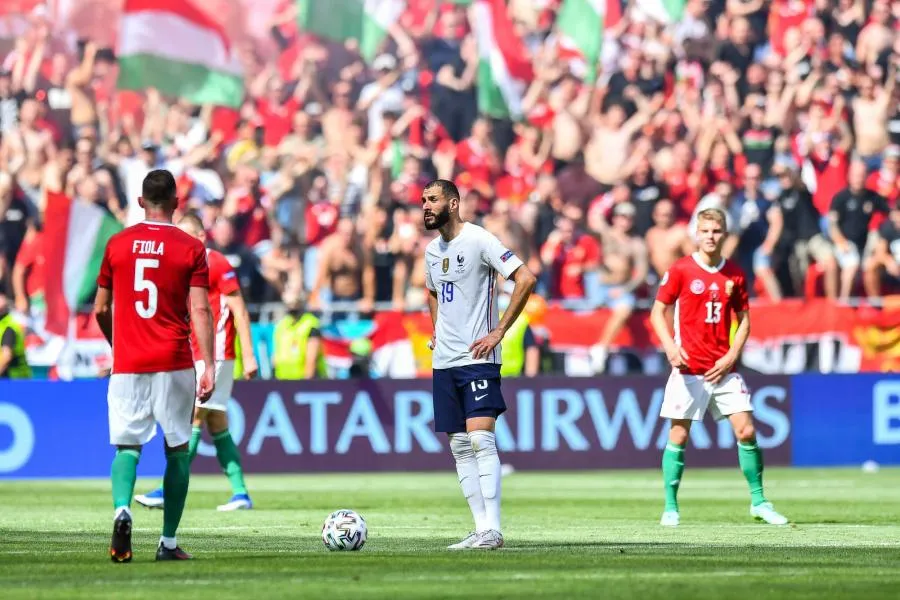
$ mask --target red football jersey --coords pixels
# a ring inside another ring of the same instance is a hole
[[[688,355],[687,368],[681,371],[687,374],[703,374],[714,366],[715,362],[729,351],[731,326],[734,313],[748,310],[749,304],[745,274],[735,263],[723,259],[718,268],[704,266],[692,255],[678,260],[663,277],[657,295],[657,300],[667,305],[675,304],[675,339]]]
[[[127,228],[109,239],[97,281],[98,286],[112,290],[113,310],[113,373],[151,373],[181,370],[193,367],[189,335],[189,291],[191,287],[210,287],[205,247],[200,241],[170,224],[150,222],[143,222]]]
[[[214,360],[235,360],[235,329],[233,316],[225,302],[226,296],[240,290],[238,279],[234,270],[224,255],[217,251],[208,249],[207,253],[209,269],[209,299],[212,315],[214,334]],[[191,337],[191,346],[195,360],[201,360],[199,344],[192,330]]]

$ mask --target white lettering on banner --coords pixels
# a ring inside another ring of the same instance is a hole
[[[360,390],[356,395],[344,425],[335,446],[335,451],[339,454],[345,454],[354,438],[358,436],[366,437],[375,453],[380,454],[388,454],[391,450],[390,443],[385,433],[368,393]]]
[[[542,424],[541,441],[541,450],[546,451],[554,451],[560,449],[559,438],[561,434],[566,443],[572,450],[579,451],[587,450],[590,445],[575,423],[583,416],[584,408],[584,403],[579,393],[571,389],[549,389],[543,391],[541,395]],[[564,412],[560,412],[560,402],[566,403]]]
[[[803,338],[793,337],[765,341],[749,340],[742,354],[741,365],[763,374],[797,374],[809,371],[817,371],[823,373],[858,373],[862,362],[862,349],[841,333],[824,333]]]
[[[296,455],[302,453],[302,446],[294,429],[280,394],[276,392],[270,392],[267,397],[256,426],[247,445],[247,453],[252,455],[259,454],[263,443],[268,438],[278,438],[286,455]]]
[[[400,453],[411,453],[413,448],[412,440],[415,439],[422,450],[428,453],[437,453],[442,451],[442,447],[431,427],[434,414],[431,393],[424,391],[402,391],[397,393],[395,397],[395,412],[394,451]],[[413,404],[418,405],[417,415],[413,416]]]
[[[228,430],[235,444],[239,445],[242,441],[246,426],[245,416],[242,407],[234,398],[230,398],[227,406],[228,422]],[[216,449],[214,444],[209,444],[201,439],[197,448],[197,453],[202,456],[208,457],[212,457],[216,456]]]
[[[518,450],[524,452],[533,451],[535,448],[535,400],[533,391],[529,390],[521,390],[516,394],[517,404],[517,426]]]
[[[617,446],[623,423],[627,422],[636,449],[642,450],[649,447],[657,421],[663,397],[663,390],[659,389],[654,390],[650,406],[645,417],[639,405],[636,395],[632,389],[623,389],[614,405],[613,414],[611,419],[601,390],[590,389],[584,393],[595,431],[601,447],[605,450],[612,450]]]
[[[309,445],[311,454],[326,454],[328,450],[328,431],[327,406],[340,404],[342,398],[339,392],[328,392],[306,393],[301,392],[294,395],[295,405],[310,405],[310,436]]]
[[[495,426],[496,446],[500,452],[511,452],[516,451],[516,443],[509,426],[506,421],[505,417],[502,414],[496,421]]]
[[[0,450],[0,473],[8,473],[16,471],[28,463],[33,453],[35,442],[34,427],[27,413],[17,406],[9,403],[0,403],[0,426],[7,426],[12,431],[12,442],[8,448]]]
[[[891,445],[900,444],[900,381],[883,381],[875,382],[872,395],[873,417],[873,442],[877,445]]]
[[[779,403],[785,403],[787,396],[785,388],[778,386],[764,386],[753,393],[752,398],[755,420],[772,428],[772,435],[765,435],[757,430],[757,443],[762,449],[777,447],[786,441],[791,430],[791,424],[787,415],[781,410],[767,403],[767,399],[772,399]]]

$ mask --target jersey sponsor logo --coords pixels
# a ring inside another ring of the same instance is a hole
[[[696,295],[702,294],[706,290],[705,285],[702,280],[696,279],[691,282],[689,290]]]
[[[730,296],[733,292],[734,286],[734,281],[732,280],[727,280],[725,284],[725,294],[726,296]]]
[[[513,256],[513,252],[511,250],[507,250],[506,252],[502,254],[500,258],[501,262],[506,262]]]
[[[446,274],[449,270],[449,264],[450,266],[449,258],[445,257],[442,261],[442,272]]]
[[[719,290],[719,286],[714,282],[709,286],[710,291],[716,292]]]
[[[669,273],[667,270],[662,277],[661,281],[660,282],[660,286],[665,286],[669,280]]]

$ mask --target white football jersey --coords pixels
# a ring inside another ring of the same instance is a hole
[[[501,363],[500,344],[484,359],[473,360],[469,348],[477,340],[488,334],[500,322],[496,297],[497,272],[506,279],[523,263],[513,252],[504,247],[498,238],[477,225],[465,223],[458,236],[448,243],[440,236],[431,241],[425,249],[426,286],[436,293],[438,306],[435,328],[436,344],[433,353],[433,368],[441,369],[483,363]]]

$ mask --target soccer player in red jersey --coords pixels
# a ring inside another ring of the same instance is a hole
[[[175,179],[169,171],[155,169],[145,177],[139,202],[146,215],[145,220],[111,237],[107,245],[99,274],[95,308],[98,324],[113,348],[113,366],[108,388],[108,412],[111,443],[118,448],[110,470],[115,516],[110,553],[113,562],[128,562],[132,558],[130,505],[142,446],[154,438],[157,422],[164,433],[166,450],[164,523],[156,560],[184,560],[192,557],[177,546],[176,531],[183,512],[188,488],[190,465],[188,445],[191,435],[191,419],[195,398],[205,403],[214,391],[212,322],[208,297],[209,277],[206,250],[201,242],[171,224],[177,204]],[[210,366],[196,377],[189,339],[192,323],[203,361]]]
[[[749,306],[745,275],[738,266],[722,257],[722,247],[726,238],[726,216],[720,209],[712,208],[700,212],[697,217],[696,240],[700,249],[692,255],[679,259],[663,276],[651,314],[651,322],[673,368],[665,389],[660,417],[671,419],[670,432],[662,463],[666,501],[661,525],[677,526],[680,520],[676,498],[684,467],[684,452],[692,421],[701,421],[708,407],[715,419],[729,418],[737,438],[739,462],[751,491],[751,516],[775,525],[784,525],[788,520],[775,511],[763,494],[763,458],[756,441],[750,393],[742,376],[735,371],[735,365],[748,338],[750,329]],[[734,340],[729,342],[733,316],[738,320]],[[670,329],[670,320],[674,321],[674,339]],[[669,314],[674,307],[674,318]]]
[[[232,393],[236,357],[235,344],[236,333],[240,338],[242,353],[243,376],[247,379],[254,378],[258,369],[253,350],[248,310],[242,296],[236,273],[226,258],[218,251],[207,249],[210,282],[209,298],[214,326],[215,392],[206,403],[196,405],[189,450],[191,462],[196,455],[204,422],[213,438],[219,463],[231,483],[232,496],[229,502],[217,508],[221,511],[250,509],[253,505],[245,485],[239,451],[230,434],[226,409]],[[177,226],[205,244],[206,236],[201,220],[195,214],[187,214]],[[165,500],[164,488],[160,487],[146,494],[134,497],[137,502],[149,508],[163,508]],[[198,377],[206,368],[196,336],[192,334],[191,341]]]

